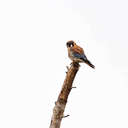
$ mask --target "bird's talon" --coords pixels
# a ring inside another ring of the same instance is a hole
[[[70,65],[73,65],[73,62],[71,62]]]

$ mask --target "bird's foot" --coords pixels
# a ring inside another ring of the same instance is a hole
[[[73,65],[73,62],[71,62],[70,65]]]

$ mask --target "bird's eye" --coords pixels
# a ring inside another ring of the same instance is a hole
[[[67,43],[67,47],[73,47],[75,45],[72,43]]]
[[[71,44],[70,47],[73,47],[75,45]]]
[[[69,44],[69,47],[72,47],[72,44]]]

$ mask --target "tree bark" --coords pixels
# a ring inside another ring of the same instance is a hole
[[[67,101],[69,94],[72,88],[72,84],[78,70],[79,70],[79,66],[81,66],[77,63],[74,63],[74,61],[71,65],[71,66],[68,70],[67,75],[66,73],[66,77],[65,79],[61,90],[57,100],[55,103],[55,107],[53,109],[53,113],[50,126],[49,128],[60,128],[60,123],[61,125],[62,118],[69,116],[70,115],[65,116],[63,115]]]

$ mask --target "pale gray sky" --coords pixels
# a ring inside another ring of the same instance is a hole
[[[11,1],[7,0],[1,0],[0,3],[0,121],[0,128],[42,128],[49,127],[53,107],[64,80],[65,76],[66,66],[70,64],[70,61],[67,56],[66,41],[70,40],[74,40],[83,47],[88,58],[96,67],[95,71],[85,64],[82,64],[73,84],[78,88],[71,91],[65,113],[70,115],[70,117],[63,119],[61,128],[71,127],[76,128],[80,127],[91,128],[128,128],[128,39],[127,35],[128,31],[128,14],[127,16],[128,8],[127,9],[128,2],[125,0],[86,0],[53,0],[42,0],[24,0],[20,1],[14,0]]]

